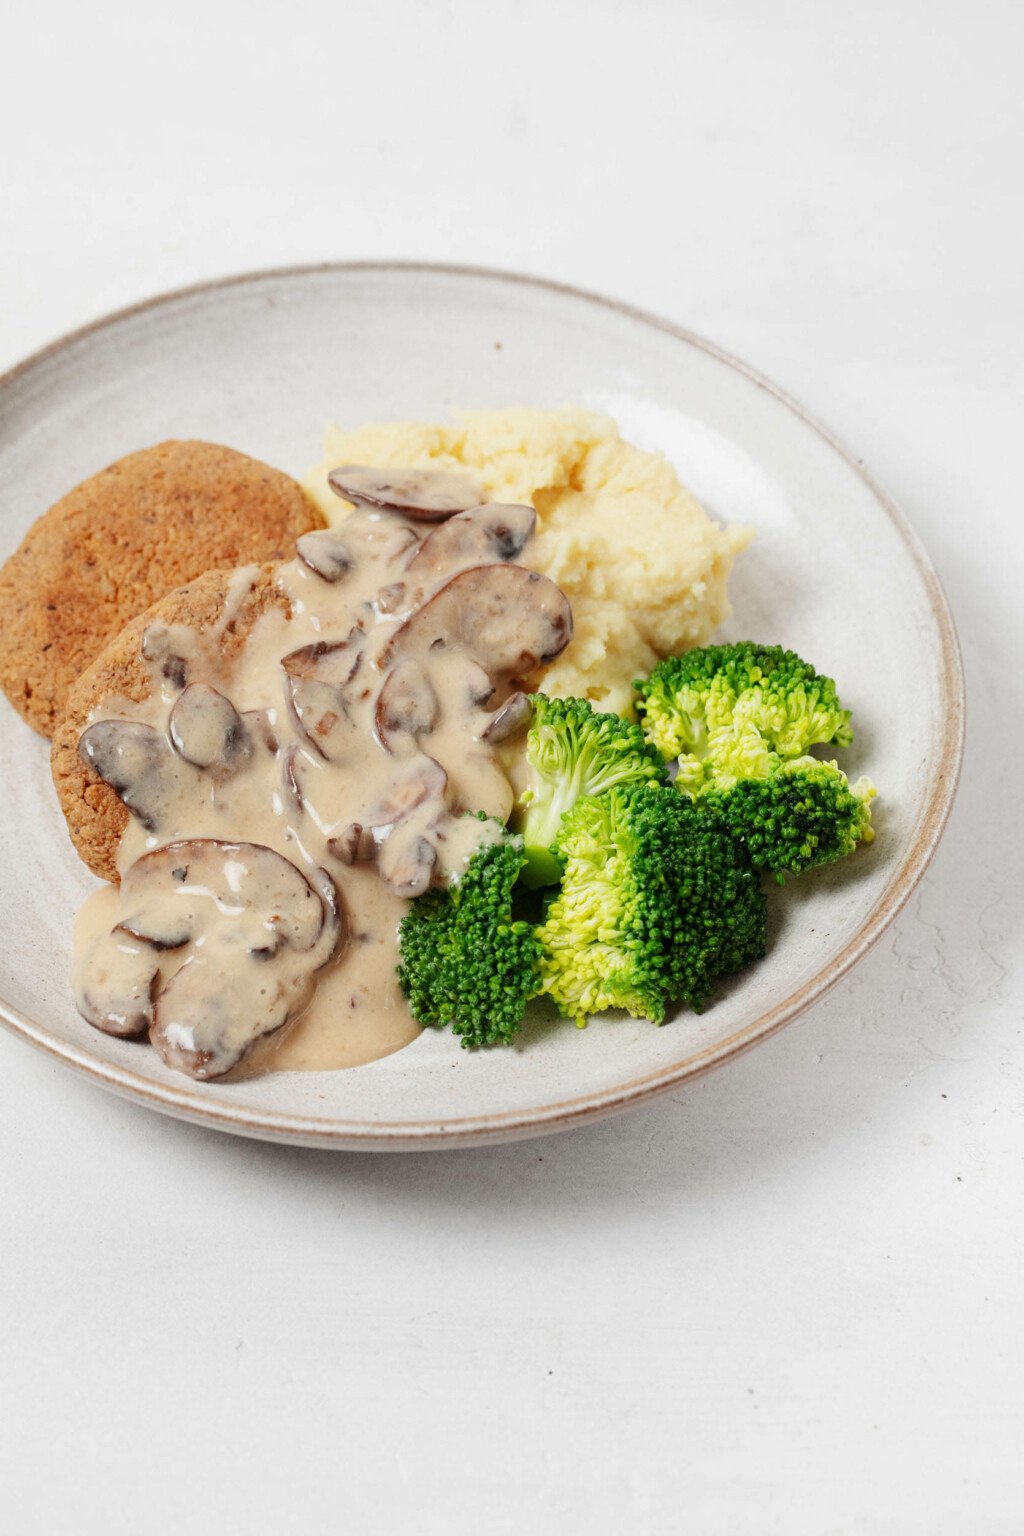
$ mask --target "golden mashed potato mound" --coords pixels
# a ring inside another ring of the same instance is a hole
[[[330,468],[353,463],[390,468],[402,466],[473,472],[494,501],[533,504],[538,514],[538,529],[526,552],[526,563],[555,581],[570,600],[574,617],[574,640],[544,675],[543,689],[552,695],[585,697],[604,710],[630,711],[633,680],[646,674],[660,658],[706,642],[730,612],[726,584],[734,557],[751,540],[753,529],[714,524],[662,455],[641,450],[623,439],[611,418],[578,409],[512,409],[458,412],[454,423],[374,423],[352,431],[327,429],[324,462],[308,475],[305,486],[332,525],[341,522],[351,509],[328,488],[327,474]]]

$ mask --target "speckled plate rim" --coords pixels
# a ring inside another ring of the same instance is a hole
[[[965,683],[959,645],[948,603],[930,559],[902,512],[850,451],[797,401],[740,359],[690,331],[642,309],[575,286],[505,270],[453,264],[389,260],[362,260],[286,266],[219,278],[171,290],[110,313],[51,342],[0,376],[0,402],[14,383],[63,350],[96,333],[165,304],[250,283],[334,272],[418,272],[530,287],[606,308],[675,338],[726,365],[778,400],[821,438],[863,482],[893,524],[921,578],[939,639],[938,673],[944,715],[939,759],[945,766],[935,780],[921,816],[917,836],[880,897],[845,947],[807,983],[731,1036],[659,1070],[608,1089],[522,1111],[418,1122],[354,1121],[329,1117],[260,1112],[205,1102],[197,1088],[160,1085],[143,1076],[98,1060],[86,1051],[62,1041],[0,997],[0,1022],[23,1039],[112,1091],[177,1118],[238,1135],[338,1150],[414,1150],[462,1147],[543,1135],[604,1117],[653,1098],[732,1059],[774,1034],[828,992],[872,947],[907,902],[932,859],[949,818],[962,767],[965,724]]]

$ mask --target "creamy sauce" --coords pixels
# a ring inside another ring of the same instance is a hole
[[[353,931],[341,962],[327,972],[318,985],[311,1004],[292,1027],[281,1031],[271,1039],[265,1065],[272,1070],[328,1070],[358,1065],[395,1052],[413,1040],[421,1032],[409,1012],[397,981],[395,934],[408,902],[391,894],[373,871],[353,868],[346,877],[347,899],[353,918]]]
[[[276,571],[284,606],[270,605],[229,662],[219,643],[257,579],[253,567],[234,572],[219,624],[202,634],[183,626],[150,626],[141,645],[153,688],[142,703],[111,697],[93,712],[80,744],[83,757],[114,788],[132,813],[117,852],[121,886],[95,893],[76,925],[73,987],[80,1012],[97,1027],[122,1035],[147,1034],[168,1063],[196,1077],[349,1066],[396,1051],[418,1034],[396,982],[398,924],[412,897],[457,879],[483,840],[499,837],[514,795],[499,758],[499,740],[523,720],[516,684],[562,649],[572,632],[568,605],[553,584],[515,563],[534,527],[532,508],[462,507],[451,475],[435,488],[424,473],[383,486],[409,506],[376,503],[360,505],[342,528],[303,536],[297,558]],[[348,472],[344,495],[356,501],[360,478]],[[467,486],[461,500],[473,507],[476,487]]]

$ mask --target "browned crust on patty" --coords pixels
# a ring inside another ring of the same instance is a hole
[[[208,571],[190,584],[168,594],[129,623],[102,651],[70,689],[65,712],[54,731],[51,750],[51,766],[57,795],[76,851],[91,870],[102,878],[117,882],[116,853],[129,813],[113,790],[82,760],[77,747],[92,711],[113,695],[139,702],[151,693],[150,675],[139,653],[143,635],[150,623],[184,624],[203,632],[220,624],[230,592],[232,571]],[[253,586],[223,630],[219,651],[227,661],[238,653],[257,619],[275,603],[287,614],[291,604],[275,583],[275,565],[262,565],[255,576]]]
[[[129,620],[163,596],[209,570],[292,557],[296,537],[323,524],[323,518],[300,486],[284,473],[226,447],[195,441],[169,441],[124,457],[70,491],[32,526],[19,548],[0,570],[0,686],[28,723],[45,736],[52,733],[73,682]]]

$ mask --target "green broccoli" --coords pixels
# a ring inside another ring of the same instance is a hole
[[[527,889],[558,883],[563,860],[553,851],[563,814],[583,795],[595,795],[615,786],[665,781],[666,769],[657,751],[648,744],[640,727],[613,714],[598,713],[585,699],[555,699],[541,694],[531,696],[532,718],[526,741],[526,760],[529,776],[527,787],[519,797],[515,823],[524,840],[526,862],[521,881]]]
[[[665,785],[617,786],[599,796],[581,797],[563,818],[557,846],[565,867],[562,884],[536,934],[540,947],[541,991],[551,996],[561,1012],[582,1025],[587,1016],[609,1008],[623,1008],[635,1016],[663,1022],[668,1005],[681,999],[699,1012],[717,977],[734,972],[765,952],[765,896],[744,849],[723,824]]]
[[[720,820],[745,842],[754,866],[772,871],[778,880],[839,859],[873,837],[870,803],[877,792],[867,778],[851,786],[839,766],[807,755],[810,746],[827,743],[845,747],[852,741],[851,716],[840,704],[833,679],[822,676],[791,651],[747,643],[702,648],[659,663],[647,680],[636,684],[645,734],[667,755],[676,755],[674,786]]]
[[[754,866],[772,871],[781,884],[786,874],[797,875],[812,867],[831,863],[851,853],[859,843],[873,841],[870,802],[877,791],[866,777],[851,785],[837,764],[807,757],[783,763],[766,779],[741,779],[728,790],[709,788],[695,802],[703,810],[711,812],[745,842]]]
[[[841,708],[833,679],[821,675],[794,653],[780,647],[745,642],[701,648],[662,661],[646,680],[633,684],[639,695],[636,706],[645,733],[666,759],[678,759],[677,785],[693,794],[710,784],[726,789],[741,778],[766,779],[782,761],[804,756],[814,744],[848,745],[852,739],[849,712]]]
[[[466,1047],[510,1042],[521,1023],[527,1000],[539,989],[537,966],[539,950],[532,924],[512,920],[512,892],[524,862],[522,839],[502,833],[497,839],[486,842],[473,855],[460,879],[445,890],[432,890],[417,898],[399,925],[400,961],[397,977],[415,1018],[426,1026],[450,1025]]]

